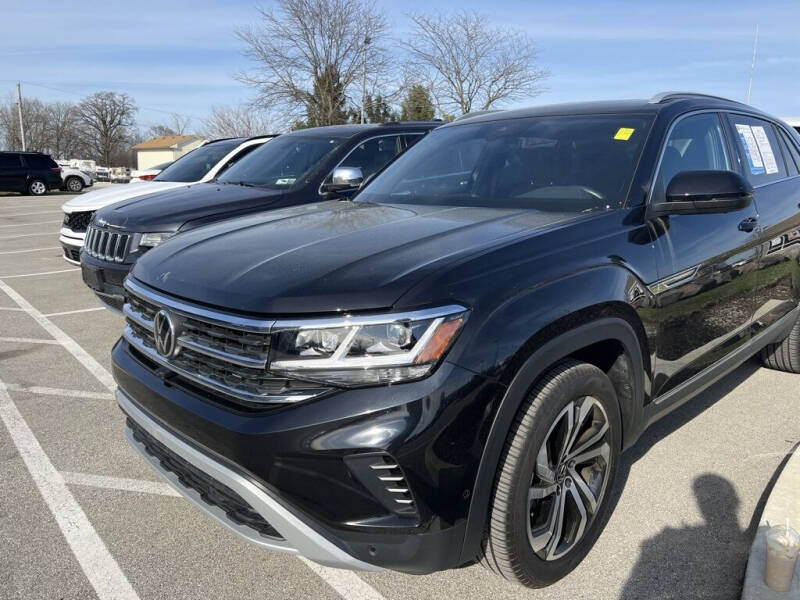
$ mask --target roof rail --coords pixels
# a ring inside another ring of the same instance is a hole
[[[417,121],[419,120],[401,120],[387,121],[376,124],[382,126],[410,125],[416,125],[430,123],[438,123],[443,122],[442,119],[434,118],[435,119]]]
[[[502,112],[502,109],[489,109],[487,110],[483,110],[471,112],[467,113],[456,118],[454,121],[455,122],[479,116],[498,112]]]
[[[724,97],[708,94],[693,92],[671,91],[659,93],[651,97],[647,102],[651,104],[659,104],[669,100],[688,97],[708,98],[726,101],[738,104],[744,104],[744,103]]]

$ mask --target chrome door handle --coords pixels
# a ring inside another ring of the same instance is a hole
[[[743,232],[752,232],[756,229],[758,222],[758,217],[748,217],[739,223],[738,229]]]

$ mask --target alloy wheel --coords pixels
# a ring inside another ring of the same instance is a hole
[[[37,180],[37,181],[32,182],[30,186],[30,190],[33,195],[43,195],[46,191],[46,185],[42,182]]]
[[[71,178],[68,182],[67,186],[70,191],[76,192],[81,191],[82,187],[82,185],[80,181],[76,178]]]
[[[544,560],[555,560],[562,557],[575,547],[593,520],[604,497],[610,472],[609,459],[611,453],[609,420],[605,410],[597,399],[588,396],[571,402],[562,409],[551,426],[538,452],[535,469],[528,496],[529,517],[527,529],[529,542],[535,553]]]

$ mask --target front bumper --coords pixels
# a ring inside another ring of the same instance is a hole
[[[121,312],[125,299],[124,280],[134,264],[128,263],[118,263],[96,259],[85,252],[81,252],[80,259],[83,281],[107,307],[116,312]]]
[[[300,554],[320,563],[347,568],[386,568],[414,574],[423,574],[459,566],[475,478],[483,447],[481,424],[489,399],[501,391],[499,385],[446,362],[426,380],[401,385],[338,391],[310,401],[262,410],[245,410],[230,405],[206,390],[200,389],[151,364],[124,340],[119,341],[112,351],[114,376],[122,392],[120,406],[138,426],[152,422],[195,451],[190,455],[170,441],[171,448],[207,475],[236,490],[287,542],[282,545],[241,530],[241,524],[204,504],[195,504],[234,531],[259,546]],[[381,453],[393,458],[414,498],[415,516],[393,513],[362,477],[357,462]],[[274,503],[294,517],[276,516]],[[163,475],[165,469],[147,459]],[[192,494],[178,489],[191,500]]]
[[[71,264],[80,266],[80,251],[84,244],[86,232],[76,232],[66,227],[62,227],[60,231],[59,241],[62,247],[64,259]]]
[[[236,493],[282,536],[283,540],[260,535],[250,527],[234,521],[218,506],[205,501],[198,490],[184,483],[176,473],[164,467],[163,462],[148,452],[145,444],[135,438],[131,426],[127,430],[127,437],[132,446],[180,493],[196,506],[211,516],[224,526],[251,542],[271,550],[301,555],[323,565],[360,570],[379,570],[374,566],[363,562],[351,556],[313,529],[262,487],[195,448],[169,431],[139,409],[123,391],[118,390],[116,395],[119,406],[127,416],[170,451]]]

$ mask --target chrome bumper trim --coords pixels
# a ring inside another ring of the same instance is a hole
[[[248,541],[265,548],[285,553],[298,554],[318,563],[332,567],[371,571],[376,571],[380,568],[361,561],[350,555],[314,530],[265,491],[244,477],[186,443],[160,425],[136,406],[121,389],[117,389],[116,398],[121,409],[141,427],[162,444],[198,469],[235,491],[257,512],[285,538],[285,542],[264,538],[249,528],[232,522],[221,509],[206,504],[194,490],[183,486],[175,474],[164,469],[157,459],[147,453],[143,446],[133,438],[131,431],[127,430],[128,440],[153,468],[158,472],[182,495],[196,506],[232,531]]]

